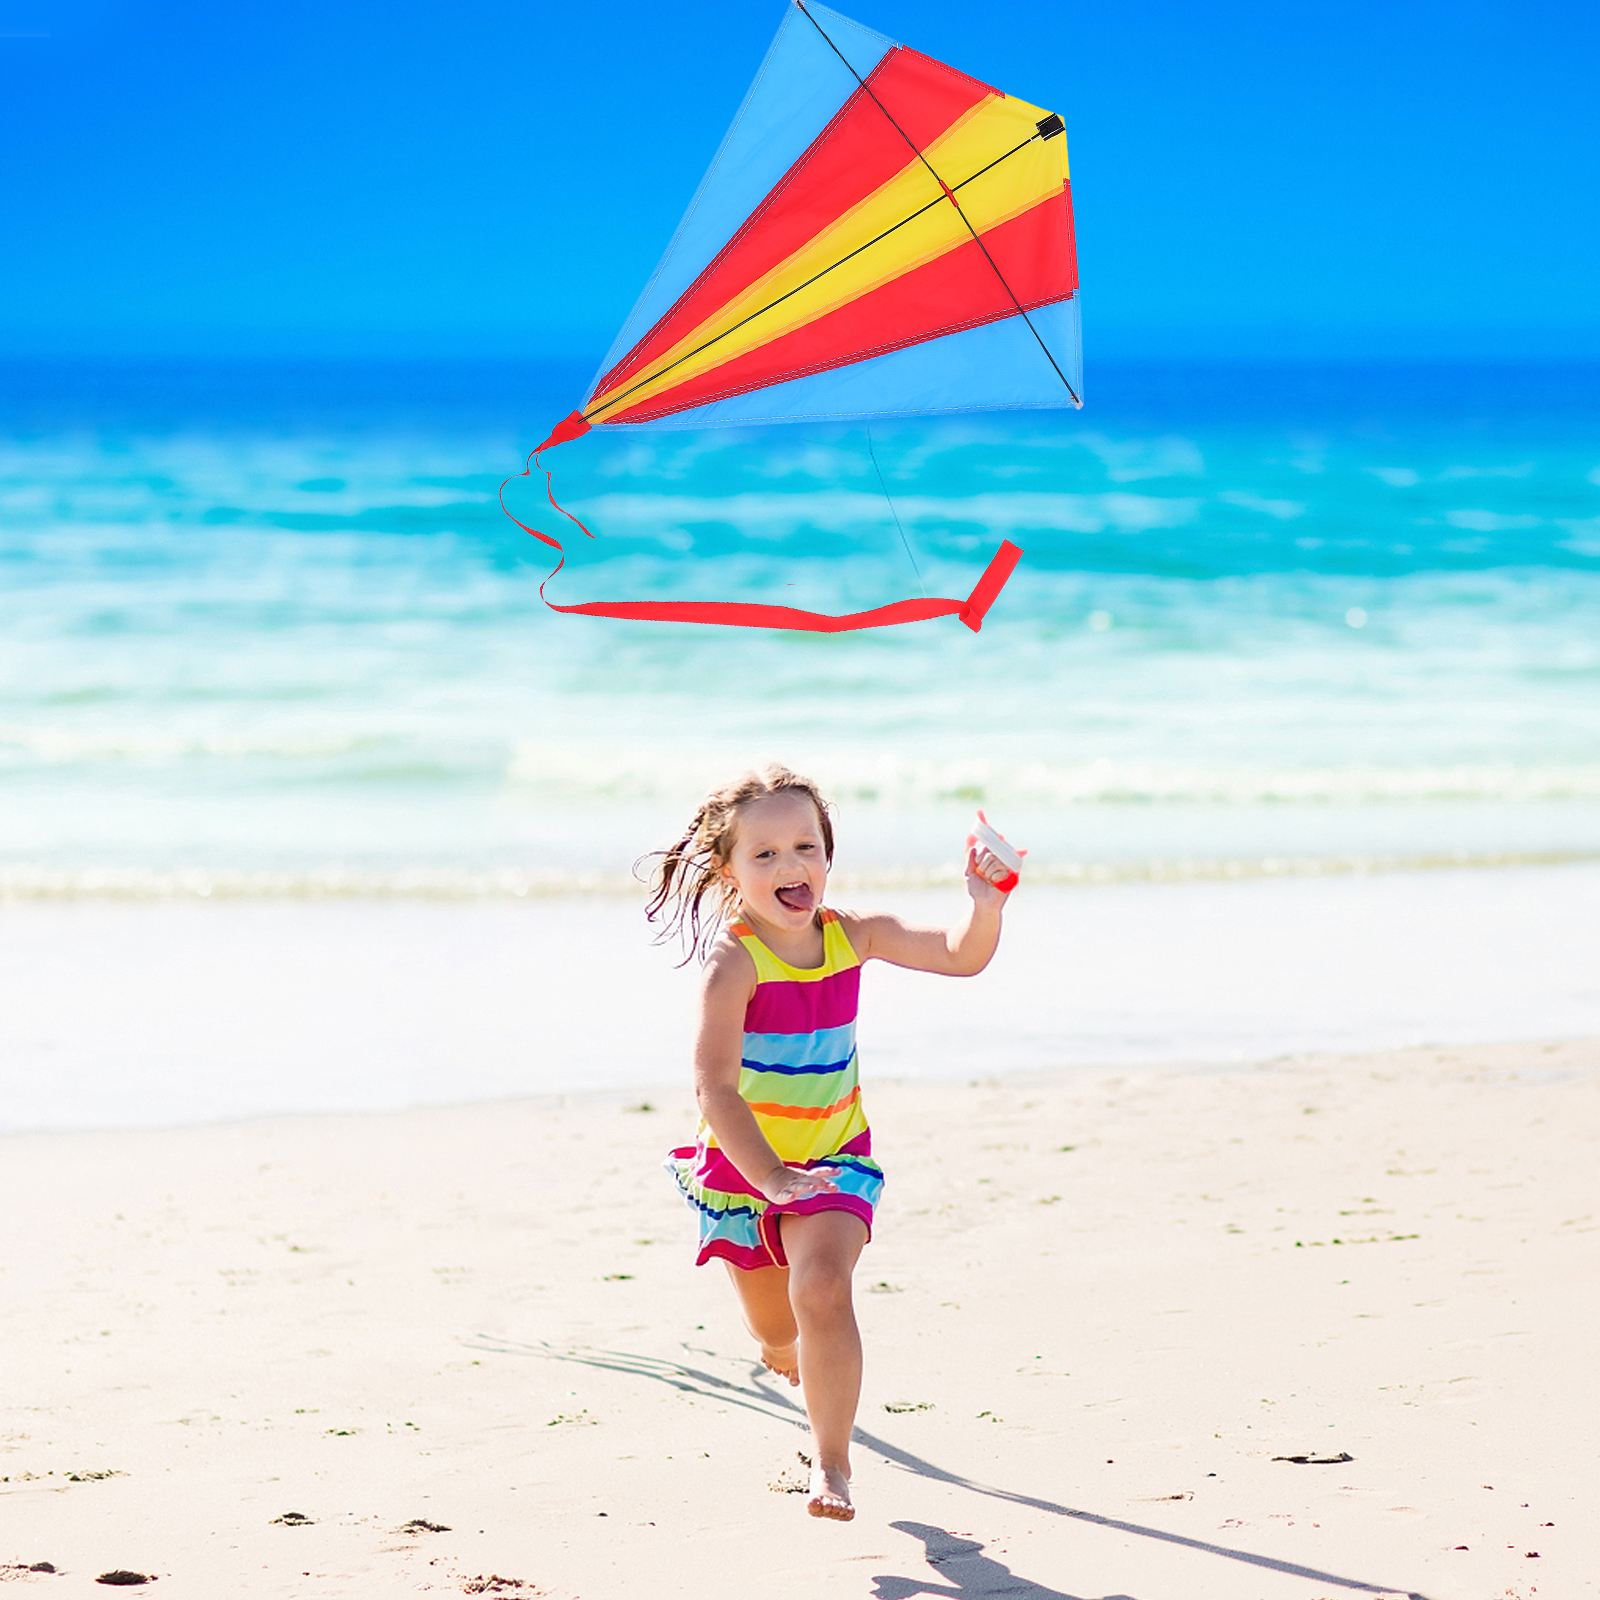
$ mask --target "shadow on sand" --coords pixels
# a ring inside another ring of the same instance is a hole
[[[922,1540],[928,1565],[937,1569],[938,1579],[931,1580],[879,1574],[873,1577],[873,1600],[910,1600],[919,1596],[947,1597],[951,1600],[1058,1600],[1091,1600],[1023,1579],[1000,1562],[983,1554],[985,1546],[970,1538],[958,1536],[936,1526],[900,1520],[889,1526]],[[1126,1594],[1101,1596],[1098,1600],[1135,1600]]]
[[[1371,1595],[1404,1596],[1404,1600],[1429,1600],[1426,1595],[1406,1588],[1342,1575],[1054,1502],[1037,1496],[983,1484],[936,1465],[858,1427],[853,1438],[906,1471],[980,1495],[1271,1572]],[[559,1348],[544,1341],[522,1342],[480,1333],[462,1342],[468,1348],[500,1354],[562,1361],[641,1378],[804,1430],[808,1427],[803,1409],[787,1395],[764,1384],[764,1368],[753,1367],[749,1383],[734,1383],[705,1370],[658,1357],[581,1347]],[[984,1545],[929,1525],[901,1521],[890,1525],[923,1540],[927,1559],[949,1583],[885,1575],[875,1576],[875,1600],[907,1600],[920,1594],[982,1600],[1005,1595],[1006,1600],[1089,1600],[1019,1578],[998,1562],[982,1554]],[[685,1346],[688,1351],[724,1361],[716,1352]],[[1133,1600],[1123,1594],[1099,1600]]]

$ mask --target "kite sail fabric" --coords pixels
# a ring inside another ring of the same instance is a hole
[[[1082,405],[1076,257],[1064,125],[1060,116],[1010,96],[809,0],[792,0],[769,54],[682,223],[584,400],[531,455],[521,477],[542,469],[550,503],[590,538],[589,530],[556,502],[540,453],[597,427],[653,429]],[[834,632],[955,615],[976,631],[1022,553],[1006,540],[966,600],[909,599],[845,616],[734,602],[650,601],[551,605],[557,612]],[[517,523],[560,552],[558,539]]]

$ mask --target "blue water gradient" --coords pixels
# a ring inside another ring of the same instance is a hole
[[[571,557],[555,598],[757,598],[843,611],[918,592],[965,595],[1001,536],[1027,553],[980,636],[953,622],[833,638],[558,618],[537,602],[549,552],[499,516],[496,487],[579,394],[588,373],[563,367],[395,364],[0,365],[0,893],[495,894],[625,884],[632,857],[673,837],[705,785],[769,756],[814,771],[840,806],[841,870],[868,879],[947,874],[974,804],[1031,844],[1037,870],[1060,878],[1205,876],[1593,856],[1600,841],[1600,370],[1576,366],[1091,366],[1085,412],[645,435],[605,429],[550,454],[559,496],[596,531],[593,543],[560,523]],[[525,479],[507,492],[525,520],[556,527]]]

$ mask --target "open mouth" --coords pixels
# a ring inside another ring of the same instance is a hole
[[[775,898],[788,909],[795,911],[808,911],[812,908],[813,900],[812,891],[808,883],[800,882],[793,884],[781,886],[775,889]]]

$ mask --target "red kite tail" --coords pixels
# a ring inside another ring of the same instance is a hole
[[[560,613],[627,619],[831,633],[846,632],[956,616],[974,632],[979,631],[987,613],[1019,561],[1023,551],[1008,539],[1003,541],[967,599],[907,598],[861,612],[837,615],[756,602],[675,601],[623,601],[558,604],[545,597],[545,587],[564,567],[565,555],[561,541],[522,522],[505,505],[504,490],[517,477],[529,477],[534,470],[545,472],[548,503],[589,538],[595,535],[554,498],[551,472],[538,461],[542,452],[587,433],[590,425],[579,412],[573,412],[530,454],[522,472],[502,481],[498,497],[503,513],[522,530],[557,551],[561,559],[540,584],[540,597],[549,608]]]
[[[526,533],[555,549],[559,557],[557,564],[541,583],[539,593],[543,600],[545,585],[558,574],[564,564],[564,550],[559,540],[525,524],[510,511],[504,500],[504,489],[516,477],[528,477],[536,469],[545,472],[547,497],[551,506],[575,525],[588,539],[595,537],[589,529],[554,499],[552,473],[539,463],[539,456],[545,450],[581,436],[590,426],[581,413],[574,411],[556,425],[548,437],[530,453],[522,471],[503,481],[499,489],[498,500],[503,513]],[[554,609],[567,609],[546,601]]]

